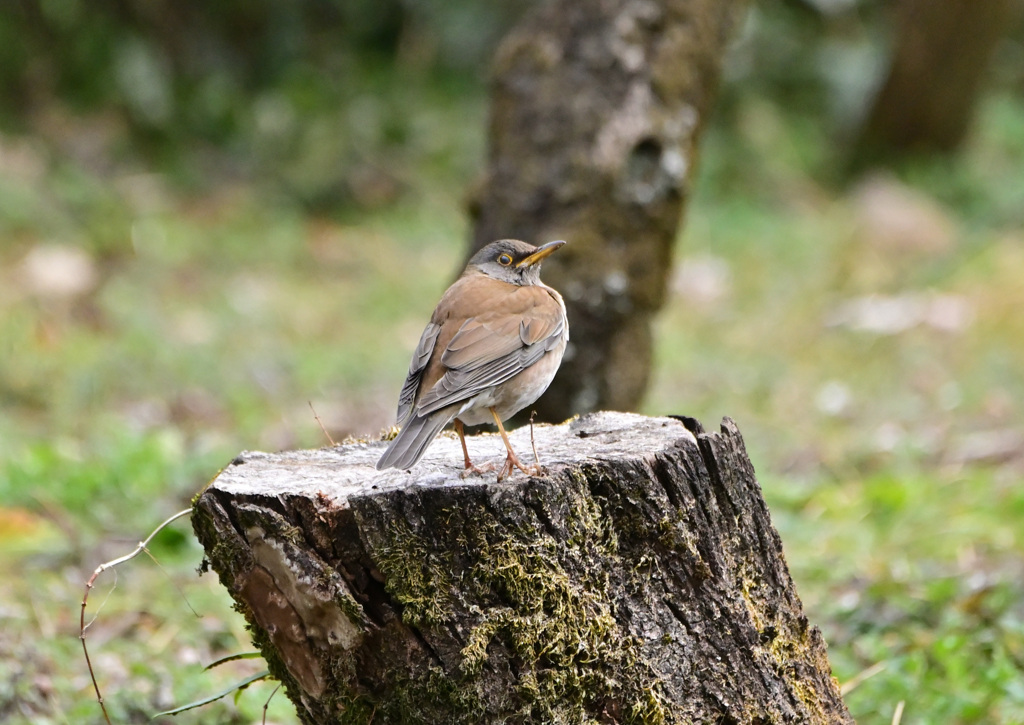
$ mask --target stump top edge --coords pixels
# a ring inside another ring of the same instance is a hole
[[[336,500],[411,487],[488,485],[495,483],[496,473],[475,474],[463,478],[463,457],[458,438],[452,433],[441,435],[433,442],[423,459],[410,471],[388,470],[378,471],[374,466],[387,445],[386,441],[360,442],[319,449],[292,450],[275,453],[244,451],[222,470],[208,487],[233,495],[327,495]],[[533,427],[534,438],[541,463],[549,470],[586,461],[637,458],[665,449],[682,439],[695,442],[693,435],[678,419],[607,411],[584,415],[558,425],[538,424]],[[466,437],[471,459],[478,464],[504,461],[504,447],[499,434],[487,433]],[[524,463],[533,460],[529,425],[508,433],[513,447]],[[503,484],[528,480],[525,474],[517,472]]]

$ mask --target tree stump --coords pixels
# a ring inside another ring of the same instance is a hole
[[[498,484],[493,473],[461,478],[462,458],[457,438],[441,436],[412,472],[374,470],[384,442],[362,442],[320,450],[242,454],[222,471],[194,503],[193,524],[209,563],[236,601],[274,675],[281,680],[305,723],[852,723],[831,674],[823,638],[805,617],[736,424],[726,418],[719,433],[705,434],[693,419],[653,418],[621,413],[596,413],[556,426],[537,426],[535,444],[548,471],[536,477],[517,474]],[[469,438],[473,460],[503,459],[505,449],[496,434]],[[522,427],[510,436],[520,456],[530,450],[530,430]]]

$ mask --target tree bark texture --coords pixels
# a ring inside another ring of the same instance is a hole
[[[858,142],[856,164],[864,165],[913,153],[951,152],[957,149],[965,138],[982,90],[984,77],[996,45],[1011,26],[1011,21],[1019,10],[1018,0],[899,0],[896,5],[894,46],[887,76],[868,115]]]
[[[728,418],[719,433],[704,434],[692,419],[686,428],[680,420],[598,412],[559,426],[538,426],[535,441],[549,470],[539,477],[518,474],[498,484],[493,473],[460,478],[462,453],[454,437],[440,437],[412,473],[374,470],[383,442],[275,454],[244,453],[223,470],[194,503],[193,526],[209,562],[246,616],[256,643],[306,723],[851,723],[831,673],[822,636],[804,615],[739,431]],[[485,434],[469,438],[473,458],[503,457],[501,438]],[[529,451],[531,433],[523,427],[511,435],[517,450]]]
[[[651,318],[664,302],[672,251],[697,159],[697,143],[713,104],[726,42],[743,3],[739,0],[554,0],[538,6],[503,41],[495,56],[491,96],[488,169],[470,204],[475,226],[469,254],[496,239],[514,237],[534,243],[565,238],[569,245],[545,263],[544,279],[565,295],[572,337],[564,361],[549,391],[534,405],[542,420],[561,421],[575,413],[600,409],[635,410],[647,386],[651,359]]]

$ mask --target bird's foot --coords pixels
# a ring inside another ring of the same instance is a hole
[[[500,482],[506,477],[511,475],[514,469],[518,468],[521,471],[530,476],[538,476],[543,474],[546,470],[539,464],[524,465],[510,450],[503,466],[498,474],[497,481]]]
[[[478,475],[491,472],[496,469],[496,464],[492,463],[489,463],[479,466],[468,461],[460,476],[463,478],[473,475]]]

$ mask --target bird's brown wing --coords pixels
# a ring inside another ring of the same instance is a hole
[[[435,343],[442,328],[433,322],[429,322],[422,334],[416,349],[412,357],[408,374],[399,396],[397,419],[400,425],[410,414],[427,364],[434,349]]]
[[[444,347],[442,354],[432,358],[423,374],[423,384],[436,380],[428,389],[423,389],[415,405],[416,415],[423,415],[472,398],[491,387],[505,382],[535,363],[548,351],[558,345],[563,335],[565,324],[561,306],[548,288],[541,286],[514,286],[495,281],[489,290],[484,288],[476,300],[464,297],[463,302],[471,309],[453,310],[449,324],[459,319],[458,311],[464,312],[464,321]]]

